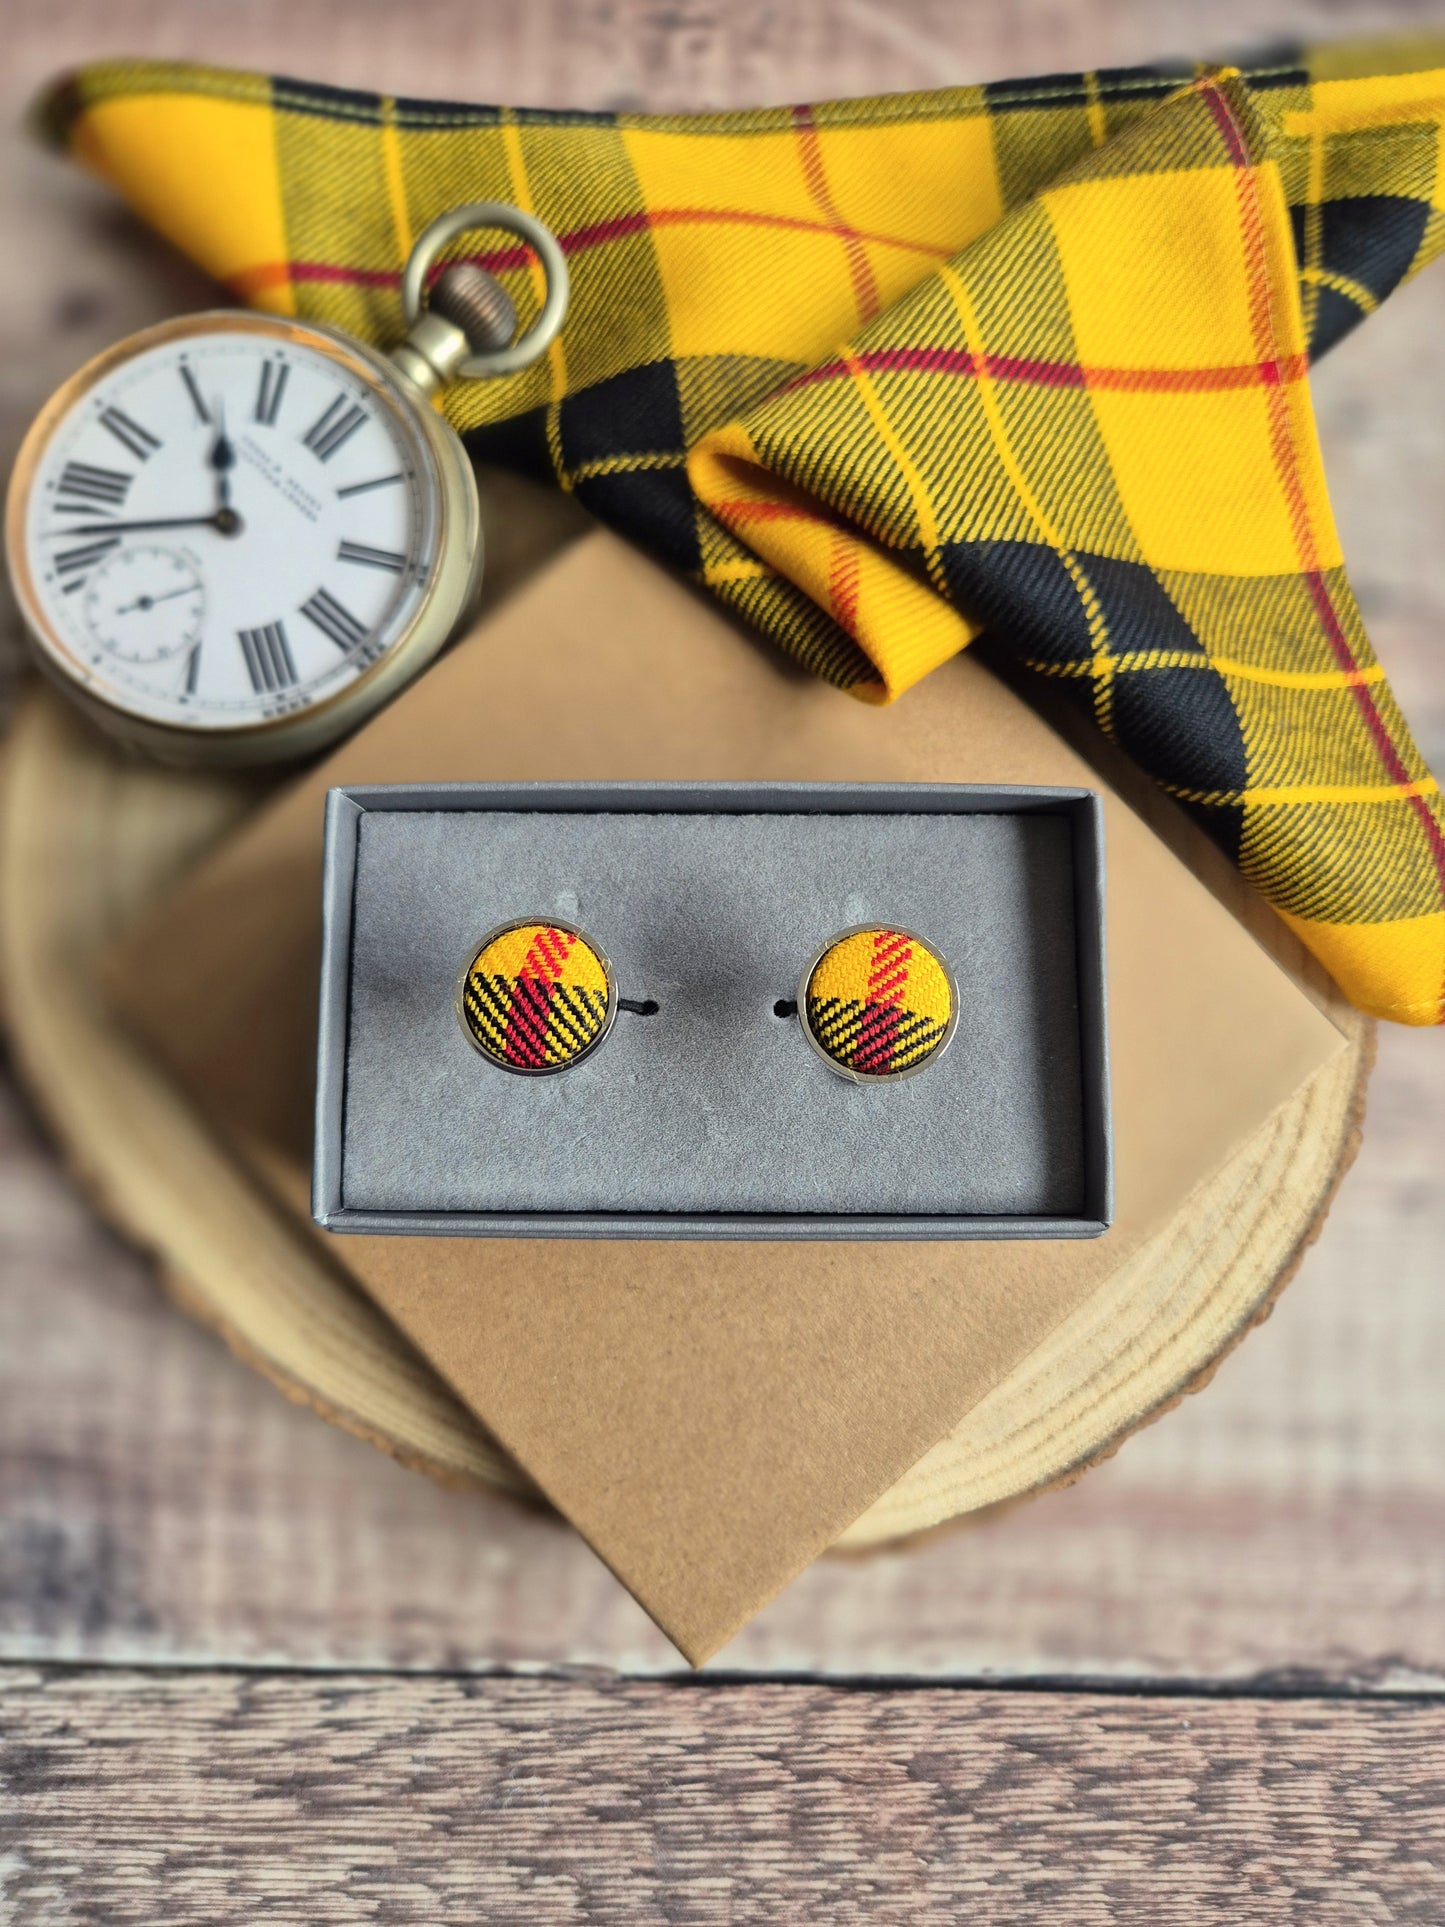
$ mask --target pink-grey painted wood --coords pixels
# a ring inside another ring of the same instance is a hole
[[[24,1756],[0,1806],[0,1919],[1015,1919],[1050,1905],[1061,1920],[1440,1919],[1438,1717],[1433,1701],[1314,1705],[915,1690],[871,1695],[783,1688],[287,1678],[282,1668],[484,1673],[506,1667],[666,1672],[676,1661],[633,1604],[562,1525],[491,1497],[443,1492],[284,1401],[164,1302],[144,1263],[98,1227],[17,1095],[0,1097],[0,1723]],[[1276,1317],[1193,1399],[1071,1490],[884,1555],[821,1561],[723,1655],[738,1671],[988,1681],[1200,1682],[1257,1695],[1288,1684],[1433,1696],[1445,1689],[1445,1184],[1445,1035],[1385,1032],[1360,1161]],[[62,65],[116,51],[213,59],[404,91],[577,105],[730,105],[1119,62],[1290,36],[1371,31],[1428,20],[1417,6],[1226,0],[1204,16],[1181,0],[961,9],[939,0],[653,5],[627,0],[511,4],[138,0],[21,0],[7,12],[0,120]],[[1426,753],[1445,765],[1445,272],[1401,293],[1319,372],[1317,394],[1345,550],[1377,643]],[[91,184],[14,141],[0,166],[0,447],[7,455],[47,389],[103,341],[210,292]],[[130,1666],[277,1669],[263,1678],[115,1673]],[[98,1666],[31,1677],[26,1661]]]
[[[22,1845],[0,1861],[0,1904],[14,1921],[181,1927],[322,1927],[323,1923],[680,1923],[903,1923],[1146,1922],[1162,1927],[1357,1927],[1365,1921],[1437,1922],[1445,1911],[1445,1707],[1401,1702],[1133,1699],[1057,1694],[859,1693],[822,1685],[717,1688],[623,1682],[108,1674],[19,1673],[10,1687],[0,1758]]]
[[[1436,1393],[1445,1344],[1444,1036],[1390,1031],[1384,1035],[1360,1163],[1274,1321],[1228,1362],[1213,1385],[1070,1492],[872,1560],[824,1562],[764,1615],[728,1655],[735,1664],[812,1670],[1235,1677],[1282,1669],[1415,1682],[1445,1675],[1445,1404]],[[162,1303],[143,1266],[100,1231],[15,1109],[1,1161],[0,1532],[0,1652],[416,1666],[563,1659],[628,1667],[669,1666],[668,1652],[603,1570],[557,1525],[482,1496],[442,1494],[280,1400]],[[380,7],[282,9],[85,2],[21,10],[5,84],[10,109],[51,70],[102,48],[201,55],[423,90],[444,70],[452,91],[552,101],[729,102],[1128,57],[1191,43],[1187,9],[1015,8],[974,16],[926,6],[689,9],[666,17],[646,7],[555,9],[412,7],[405,26]],[[1408,714],[1438,765],[1444,762],[1445,484],[1445,271],[1403,290],[1319,371],[1318,390],[1333,486],[1356,583]],[[26,269],[0,287],[0,435],[10,447],[45,389],[96,344],[207,291],[93,186],[46,157],[27,155],[1,179],[0,231]],[[1213,15],[1215,36],[1385,24],[1389,9],[1269,8]]]

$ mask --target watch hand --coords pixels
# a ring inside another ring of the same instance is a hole
[[[118,606],[116,614],[128,613],[138,610],[148,610],[157,604],[173,598],[196,593],[200,587],[199,583],[193,583],[156,596],[143,595],[130,604]]]
[[[238,533],[243,525],[240,516],[231,508],[221,508],[208,515],[118,522],[107,521],[73,526],[48,532],[53,536],[99,535],[161,529],[210,527],[226,535]]]
[[[213,402],[214,418],[218,428],[208,456],[209,465],[216,473],[216,482],[218,506],[223,510],[229,508],[231,491],[229,473],[235,464],[235,451],[225,433],[224,408],[222,398],[217,396]]]

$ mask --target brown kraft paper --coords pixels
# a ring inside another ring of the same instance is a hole
[[[1089,1243],[752,1244],[331,1237],[327,1253],[385,1310],[693,1662],[703,1662],[945,1434],[1343,1044],[1337,1029],[1206,887],[1035,713],[965,653],[887,710],[868,708],[799,672],[613,536],[591,533],[512,597],[356,737],[263,808],[131,935],[107,975],[121,1013],[295,1216],[308,1222],[323,799],[331,785],[408,781],[570,779],[925,781],[1091,785],[1105,794],[1118,1217],[1109,1235]]]

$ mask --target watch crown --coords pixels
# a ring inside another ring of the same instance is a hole
[[[444,268],[430,292],[429,309],[458,327],[467,337],[472,353],[500,350],[510,345],[516,333],[517,319],[515,307],[505,288],[493,275],[472,262],[455,262]]]

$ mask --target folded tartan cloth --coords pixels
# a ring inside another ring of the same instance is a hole
[[[1309,397],[1306,367],[1441,248],[1445,44],[1336,49],[1248,71],[1120,71],[751,113],[659,117],[510,110],[406,100],[189,66],[119,63],[90,66],[50,93],[42,111],[53,136],[119,186],[147,218],[244,299],[388,341],[400,333],[399,268],[420,227],[459,201],[498,198],[535,211],[563,237],[575,280],[570,321],[545,362],[507,381],[460,385],[446,405],[476,455],[549,477],[613,525],[691,575],[815,671],[870,702],[891,700],[986,629],[992,654],[1060,685],[1217,839],[1364,1009],[1410,1023],[1445,1021],[1445,810],[1370,648],[1342,566]],[[522,250],[477,256],[520,289],[537,269]]]

